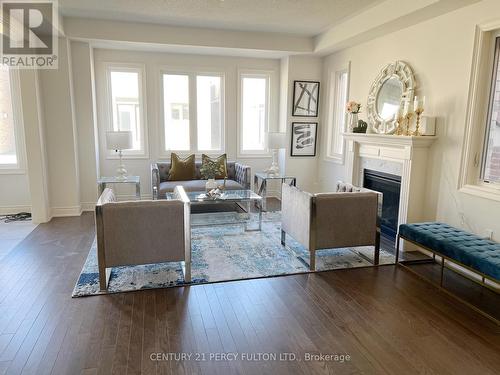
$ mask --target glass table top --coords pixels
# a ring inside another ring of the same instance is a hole
[[[255,175],[256,176],[259,178],[264,179],[293,179],[296,177],[284,174],[269,174],[265,172],[256,172]]]
[[[192,203],[201,202],[232,202],[251,201],[260,200],[263,198],[250,190],[226,190],[222,195],[214,197],[208,197],[204,191],[192,192],[186,192],[189,199]],[[167,199],[173,199],[173,193],[167,193]]]
[[[139,183],[140,181],[140,176],[125,176],[127,177],[123,179],[119,179],[121,178],[114,176],[110,176],[112,177],[101,177],[97,180],[99,184],[104,183]]]

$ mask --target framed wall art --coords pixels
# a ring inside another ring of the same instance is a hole
[[[317,117],[319,109],[319,94],[320,82],[316,81],[294,81],[293,101],[292,116],[307,117]]]
[[[310,156],[314,157],[316,154],[317,122],[292,122],[291,139],[291,156]]]

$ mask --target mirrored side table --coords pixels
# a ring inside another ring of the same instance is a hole
[[[272,174],[268,174],[264,172],[257,172],[254,176],[254,189],[258,195],[262,196],[262,210],[267,212],[267,182],[271,180],[280,180],[280,190],[282,183],[287,183],[291,186],[296,186],[296,177],[284,174],[278,174],[276,175]]]
[[[100,196],[108,184],[134,184],[136,192],[136,197],[139,201],[141,199],[140,190],[140,176],[127,176],[126,179],[121,179],[117,177],[101,177],[97,179],[99,195]]]

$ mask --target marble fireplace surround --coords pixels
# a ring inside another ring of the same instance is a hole
[[[346,142],[346,181],[358,186],[363,186],[363,169],[366,168],[401,176],[401,188],[398,224],[423,221],[425,219],[423,202],[425,196],[428,150],[437,137],[433,136],[419,136],[421,137],[369,134],[344,133],[344,138]],[[402,249],[410,250],[410,245],[402,243]]]

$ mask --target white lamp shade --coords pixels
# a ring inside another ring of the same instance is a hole
[[[274,149],[281,149],[286,148],[286,133],[276,132],[269,132],[268,136],[269,138],[269,149],[273,150]]]
[[[132,131],[110,131],[106,133],[106,144],[108,150],[126,150],[132,148]]]

